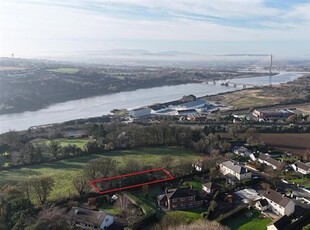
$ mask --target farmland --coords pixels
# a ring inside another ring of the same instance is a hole
[[[306,133],[285,133],[281,134],[277,133],[267,133],[269,134],[263,133],[265,134],[260,134],[260,137],[263,142],[267,145],[274,148],[285,151],[291,152],[297,155],[301,155],[302,154],[308,149],[310,149],[310,134]]]
[[[162,156],[167,155],[171,156],[175,160],[189,161],[194,161],[200,158],[200,156],[189,151],[183,150],[177,147],[165,147],[161,148],[141,148],[133,150],[111,151],[98,154],[87,155],[70,159],[57,161],[58,162],[45,163],[38,165],[11,170],[4,170],[0,171],[0,182],[9,181],[24,181],[34,176],[41,176],[39,175],[51,176],[55,181],[55,185],[50,197],[51,200],[61,197],[68,197],[68,196],[76,193],[72,185],[72,179],[76,176],[86,163],[93,159],[97,159],[101,157],[112,157],[119,165],[123,164],[126,160],[133,159],[137,160],[142,164],[159,164]]]

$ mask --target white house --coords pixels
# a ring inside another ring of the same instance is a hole
[[[267,165],[272,167],[274,169],[280,169],[285,166],[285,163],[280,161],[278,161],[275,159],[262,153],[260,153],[258,159],[259,162]]]
[[[268,225],[267,226],[267,230],[281,230],[288,226],[291,222],[290,218],[286,215],[280,217],[279,218],[274,220],[273,222]]]
[[[208,194],[213,194],[221,188],[218,184],[211,182],[207,182],[209,183],[202,184],[202,190],[206,192]]]
[[[129,111],[129,115],[134,118],[137,118],[145,116],[150,115],[152,110],[150,108],[146,107],[142,107],[140,108],[134,109]]]
[[[252,172],[249,172],[246,168],[239,165],[232,161],[225,161],[227,162],[222,162],[220,165],[220,170],[223,175],[233,176],[237,178],[239,180],[250,179],[252,176]]]
[[[290,199],[273,190],[269,189],[263,194],[262,198],[267,200],[269,205],[269,207],[268,208],[278,215],[288,215],[288,216],[293,213],[295,209],[295,205],[293,201]]]
[[[305,175],[308,174],[310,174],[310,162],[306,163],[300,162],[300,161],[296,163],[297,169],[297,171]]]
[[[93,229],[104,230],[108,229],[109,226],[113,224],[114,220],[113,216],[107,214],[101,211],[95,211],[83,208],[77,207],[72,207],[72,208],[69,213],[71,224],[73,226],[79,227],[83,229]]]

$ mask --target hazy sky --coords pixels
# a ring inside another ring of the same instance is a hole
[[[161,51],[173,50],[204,53],[208,55],[234,53],[271,53],[284,56],[290,55],[297,56],[310,55],[310,0],[192,0],[188,1],[182,0],[0,0],[0,56],[10,56],[12,52],[18,57],[23,57],[53,55],[67,55],[79,53],[115,49],[143,49],[156,52]]]

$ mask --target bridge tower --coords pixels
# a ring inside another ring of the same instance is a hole
[[[272,68],[273,60],[273,56],[271,53],[270,57],[270,61],[269,74],[269,85],[271,88],[272,84]]]

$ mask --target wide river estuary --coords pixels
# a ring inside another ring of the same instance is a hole
[[[130,109],[152,104],[165,102],[180,99],[182,96],[192,94],[198,97],[206,95],[211,95],[238,90],[242,88],[242,84],[247,84],[259,86],[264,85],[268,85],[270,80],[268,75],[263,77],[235,78],[230,81],[239,85],[236,87],[229,86],[229,87],[219,85],[224,81],[218,81],[207,84],[203,83],[181,84],[183,85],[157,87],[123,92],[107,95],[92,97],[84,99],[67,101],[68,102],[54,104],[42,109],[35,111],[30,111],[19,113],[0,115],[0,133],[3,133],[12,130],[18,131],[27,129],[32,126],[55,123],[81,118],[95,117],[107,114],[114,109]],[[273,76],[271,80],[272,84],[276,84],[283,83],[294,80],[302,76],[302,73],[288,72],[282,72],[279,74]]]

